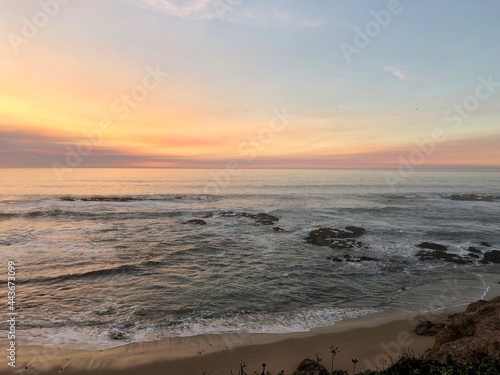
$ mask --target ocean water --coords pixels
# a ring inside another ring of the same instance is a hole
[[[26,342],[77,348],[102,348],[169,337],[236,332],[297,332],[330,325],[343,319],[390,309],[426,311],[469,303],[482,297],[488,288],[483,281],[484,273],[500,271],[499,266],[472,261],[466,265],[434,260],[422,261],[416,257],[419,242],[429,241],[447,245],[449,253],[465,256],[472,245],[484,252],[500,248],[500,172],[456,171],[418,171],[396,186],[387,184],[384,171],[360,170],[247,170],[215,184],[219,170],[75,169],[60,182],[52,170],[0,170],[0,250],[3,263],[14,261],[17,266],[18,337]],[[305,239],[309,232],[322,227],[341,228],[353,225],[366,228],[359,247],[342,250],[308,244]],[[225,217],[228,211],[239,213],[268,213],[280,218],[276,225],[258,225],[249,217]],[[375,260],[361,262],[335,262],[331,258],[345,255],[370,257]],[[453,194],[474,194],[475,200],[451,200]],[[190,219],[204,219],[207,225],[182,224]],[[109,332],[122,332],[124,336],[118,341]],[[274,226],[282,227],[283,232],[273,231]]]

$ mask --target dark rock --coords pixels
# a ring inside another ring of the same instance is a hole
[[[427,351],[425,355],[425,359],[435,360],[444,363],[450,358],[462,365],[474,365],[478,358],[490,357],[494,360],[500,361],[500,296],[488,301],[481,300],[469,305],[464,313],[457,314],[452,317],[444,329],[441,330],[436,336],[436,340],[433,348]]]
[[[483,246],[487,247],[491,247],[491,245],[489,243],[485,242],[484,242],[479,243]]]
[[[108,332],[108,337],[113,340],[123,340],[126,338],[126,334],[125,333],[115,329]]]
[[[365,233],[366,231],[365,229],[361,227],[352,226],[348,226],[344,229],[349,232],[351,232],[347,234],[349,236],[346,238],[351,238],[351,237],[350,233],[354,234],[353,235],[353,237],[359,237]]]
[[[437,260],[449,262],[457,264],[465,264],[470,263],[472,261],[461,258],[460,256],[443,251],[435,250],[437,251],[429,251],[423,250],[425,251],[420,251],[415,255],[422,261],[428,261]]]
[[[377,261],[377,259],[365,256],[361,256],[361,257],[356,258],[355,262],[370,261]]]
[[[334,262],[339,262],[339,263],[344,261],[347,262],[351,262],[356,263],[368,261],[376,261],[377,259],[365,256],[352,256],[348,254],[344,254],[341,258],[339,257],[330,257],[326,258]]]
[[[469,253],[468,256],[470,258],[479,259],[480,257],[480,256],[474,253]]]
[[[468,251],[472,253],[478,254],[482,254],[482,251],[474,247],[469,247]]]
[[[67,201],[71,202],[75,201],[75,199],[70,197],[61,197],[61,199],[60,197],[61,201]]]
[[[415,332],[417,335],[424,336],[434,336],[447,325],[443,324],[445,323],[433,323],[430,321],[420,321],[416,328],[415,327]]]
[[[457,195],[452,195],[449,197],[451,200],[458,201],[482,201],[491,202],[495,201],[493,196],[482,196],[474,194],[455,194]]]
[[[137,199],[130,197],[92,197],[88,198],[82,198],[81,201],[88,202],[88,201],[93,202],[128,202],[137,200]]]
[[[262,213],[254,214],[242,212],[244,213],[235,213],[231,211],[227,212],[222,212],[219,216],[224,217],[249,218],[255,220],[256,225],[257,224],[264,225],[272,225],[276,222],[279,221],[279,218],[275,216],[264,213]]]
[[[314,360],[306,358],[300,364],[297,368],[296,372],[302,373],[306,375],[328,375],[328,371],[321,365]]]
[[[279,227],[273,227],[273,231],[280,232],[284,232],[285,230]]]
[[[345,249],[346,248],[351,248],[362,245],[362,243],[353,239],[363,235],[367,231],[362,227],[349,226],[344,229],[322,228],[311,231],[306,238],[306,242],[312,244],[320,246],[329,246],[333,248]]]
[[[448,249],[448,247],[444,245],[434,243],[430,242],[422,242],[421,244],[417,245],[417,247],[425,249],[437,250],[444,251]]]
[[[204,214],[203,218],[212,218],[213,217],[213,213],[209,213],[205,215]]]
[[[275,216],[264,213],[260,213],[255,216],[251,216],[251,218],[255,218],[257,223],[264,225],[273,225],[275,221],[276,222],[279,221],[279,218],[275,217]]]
[[[500,251],[496,250],[491,251],[487,252],[486,252],[482,261],[482,263],[493,263],[500,264]]]
[[[189,220],[183,223],[184,224],[201,225],[206,225],[207,223],[206,221],[199,219],[191,219],[193,220]]]

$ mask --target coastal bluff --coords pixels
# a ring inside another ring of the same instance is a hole
[[[426,352],[425,359],[434,360],[444,363],[448,362],[450,359],[460,364],[465,365],[474,364],[480,362],[483,358],[488,357],[500,361],[500,297],[496,297],[488,301],[480,300],[469,305],[463,313],[456,314],[451,316],[449,321],[443,329],[437,333],[435,343],[433,347]]]

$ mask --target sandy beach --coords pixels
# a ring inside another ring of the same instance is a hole
[[[237,374],[240,363],[246,363],[245,371],[249,374],[262,369],[261,364],[266,363],[269,371],[276,374],[280,371],[293,372],[305,357],[314,358],[315,353],[319,353],[323,363],[329,370],[331,358],[329,351],[330,346],[339,346],[340,352],[334,362],[335,368],[351,369],[351,358],[360,359],[358,369],[382,367],[392,358],[396,358],[405,350],[418,354],[422,353],[433,344],[434,338],[417,336],[412,332],[414,325],[418,318],[395,311],[390,311],[367,317],[343,321],[334,326],[303,333],[280,335],[259,334],[245,335],[205,335],[187,338],[177,338],[155,342],[134,344],[101,351],[81,351],[19,346],[16,370],[24,374],[52,374],[56,373],[79,374],[200,374],[204,372],[214,374]],[[436,321],[445,320],[446,314],[432,315]],[[13,369],[3,368],[2,374],[13,374]]]
[[[83,351],[24,345],[18,341],[16,369],[10,368],[3,362],[0,374],[11,374],[15,373],[28,374],[122,374],[174,374],[178,375],[213,374],[237,374],[241,363],[246,363],[245,371],[250,375],[255,371],[261,372],[263,363],[267,364],[266,370],[274,374],[282,370],[291,374],[304,358],[313,358],[317,352],[322,359],[322,363],[329,371],[331,367],[330,346],[338,347],[340,351],[334,362],[334,368],[352,370],[352,358],[359,359],[357,370],[382,368],[405,352],[418,355],[423,353],[433,345],[435,338],[415,335],[413,331],[419,320],[430,320],[434,322],[444,322],[450,314],[466,310],[464,306],[452,308],[420,314],[391,310],[363,317],[341,321],[333,326],[315,329],[308,332],[288,334],[244,334],[206,335],[132,344],[105,350]],[[486,300],[500,295],[499,274],[486,274],[483,279],[489,287]],[[6,348],[7,342],[2,342]]]

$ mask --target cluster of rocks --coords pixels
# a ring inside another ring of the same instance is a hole
[[[363,247],[363,243],[356,238],[360,237],[367,232],[364,228],[355,226],[349,226],[343,229],[329,228],[321,228],[311,231],[305,239],[307,243],[319,246],[327,246],[334,249],[344,250]],[[377,259],[366,256],[347,254],[346,253],[341,255],[327,257],[327,259],[336,262],[355,262],[355,263],[367,261],[376,261]]]
[[[467,255],[462,256],[448,252],[448,246],[431,242],[423,242],[415,246],[424,249],[420,251],[415,255],[422,261],[436,260],[454,263],[457,264],[470,264],[478,261],[483,264],[495,263],[500,265],[500,251],[494,250],[487,251],[478,249],[477,247],[469,247]],[[490,249],[491,245],[485,242],[481,242],[480,246]]]
[[[226,212],[222,212],[219,217],[238,218],[249,218],[255,220],[255,224],[262,225],[272,225],[276,223],[274,222],[280,221],[278,217],[264,213],[253,214],[244,212],[240,213],[237,213],[230,211]]]
[[[442,244],[431,242],[423,242],[415,246],[422,249],[416,253],[416,257],[422,261],[441,261],[464,265],[479,262],[483,264],[500,264],[500,250],[490,250],[491,245],[483,241],[478,245],[469,247],[467,255],[460,255],[452,253],[448,251],[448,246]],[[358,239],[367,232],[364,228],[356,226],[348,226],[343,229],[326,227],[319,228],[311,231],[305,238],[306,243],[318,246],[326,246],[338,250],[347,250],[364,247],[364,243]],[[217,216],[225,218],[245,218],[254,220],[254,224],[268,226],[273,225],[280,220],[278,217],[265,213],[251,213],[243,212],[223,211]],[[344,253],[339,255],[328,257],[328,259],[334,262],[354,262],[375,261],[376,259],[368,256],[356,255]],[[207,221],[200,219],[192,219],[183,223],[200,226],[207,225]],[[272,228],[276,232],[285,232],[282,228],[276,226]],[[202,217],[206,219],[213,217],[214,213],[209,213]]]
[[[230,218],[245,218],[252,219],[256,225],[273,225],[280,220],[278,217],[265,213],[261,213],[253,214],[255,213],[238,212],[228,211],[224,211],[219,214],[219,217]],[[185,222],[183,224],[201,225],[205,225],[208,223],[204,220],[200,219],[192,219]],[[205,218],[211,218],[214,216],[213,213],[209,213],[202,217]],[[273,230],[279,232],[284,230],[278,227],[274,227]]]
[[[306,238],[307,243],[320,246],[328,246],[335,249],[351,249],[355,247],[360,247],[363,245],[361,241],[355,239],[363,235],[367,231],[363,228],[354,226],[349,226],[344,229],[326,228],[322,228],[311,231]]]
[[[481,300],[469,305],[465,312],[451,316],[449,321],[444,328],[439,331],[436,336],[436,340],[433,348],[427,351],[425,356],[427,359],[434,360],[445,363],[451,358],[458,363],[464,365],[476,364],[480,359],[487,356],[500,361],[500,296],[489,301]]]

